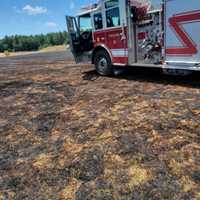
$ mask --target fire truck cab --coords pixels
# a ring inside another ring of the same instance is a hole
[[[163,0],[159,9],[154,9],[149,0],[100,0],[98,4],[94,4],[84,8],[80,14],[76,17],[66,16],[67,24],[70,41],[70,47],[76,62],[90,62],[95,65],[97,72],[102,75],[110,75],[113,71],[113,66],[126,66],[157,67],[162,68],[165,70],[200,70],[200,8],[199,0]]]

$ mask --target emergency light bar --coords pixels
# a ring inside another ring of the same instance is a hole
[[[81,9],[82,11],[86,11],[90,10],[95,9],[99,6],[98,5],[96,2],[95,4],[91,4],[87,6],[82,7]]]
[[[148,12],[150,9],[152,4],[151,3],[149,0],[130,0],[130,5],[133,7],[135,7],[139,9],[143,8],[144,9],[145,8]]]

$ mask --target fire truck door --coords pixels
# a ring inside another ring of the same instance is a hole
[[[115,64],[128,64],[128,60],[127,39],[127,32],[126,23],[125,4],[125,0],[108,0],[110,1],[105,1],[105,29],[104,31],[105,41],[100,41],[104,43],[105,43],[108,48],[110,49],[112,56],[112,62]]]
[[[120,28],[122,27],[106,31],[105,36],[106,34],[106,41],[107,45],[111,51],[113,58],[113,62],[115,63],[119,63],[126,64],[127,62],[127,55],[126,51],[127,45],[126,38],[126,34],[122,28]]]
[[[76,61],[77,63],[78,61],[78,55],[79,57],[81,53],[80,50],[80,33],[77,23],[76,18],[71,16],[66,16],[67,27],[69,35],[69,39],[71,51],[72,52],[74,57]]]

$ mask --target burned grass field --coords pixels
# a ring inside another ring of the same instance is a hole
[[[129,70],[119,77],[101,77],[96,74],[91,66],[75,65],[68,55],[60,53],[55,55],[46,53],[39,55],[0,60],[0,195],[0,199],[63,199],[90,200],[103,199],[130,200],[135,199],[139,200],[160,199],[200,199],[200,75],[185,77],[165,76],[153,70]]]

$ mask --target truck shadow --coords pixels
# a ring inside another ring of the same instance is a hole
[[[192,74],[184,76],[172,75],[164,75],[160,69],[150,68],[131,67],[127,67],[121,74],[117,75],[109,76],[109,78],[116,79],[125,79],[130,81],[149,82],[167,85],[177,85],[192,88],[200,88],[200,72],[193,72]],[[82,79],[90,81],[94,81],[100,77],[95,70],[91,70],[84,73]]]

